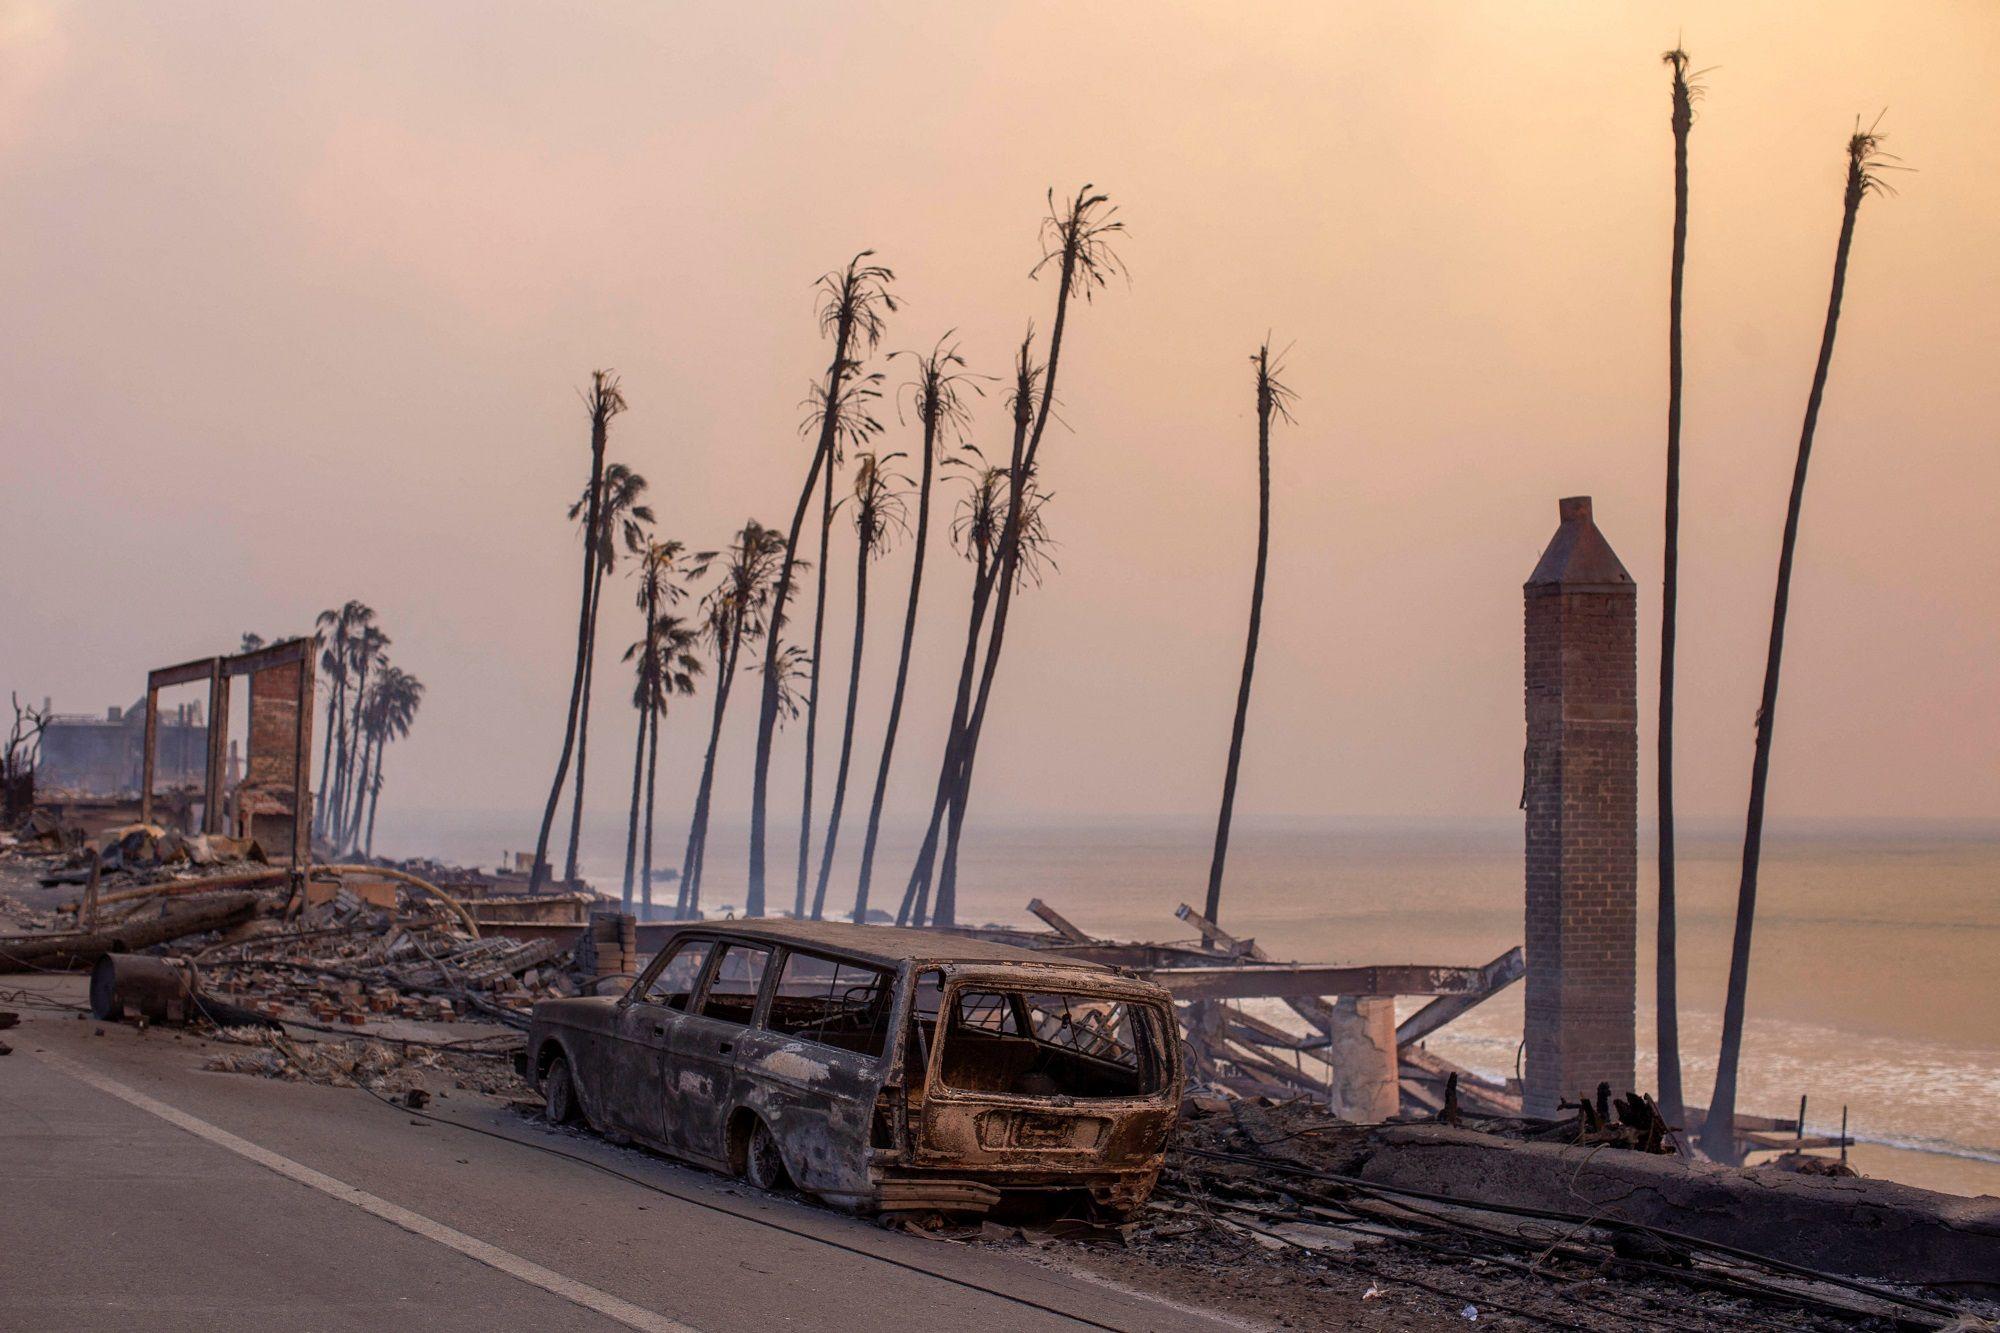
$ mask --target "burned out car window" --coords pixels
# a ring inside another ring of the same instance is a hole
[[[788,954],[777,983],[766,1025],[770,1030],[873,1057],[880,1057],[887,1045],[893,974],[878,968],[796,952]]]
[[[645,1002],[660,1005],[685,1012],[714,943],[706,939],[692,939],[681,942],[664,966],[658,971],[640,998]]]
[[[724,944],[713,968],[700,1012],[702,1016],[746,1025],[751,1022],[771,954],[770,948],[733,943]]]
[[[958,1026],[992,1033],[1016,1036],[1022,1035],[1014,1005],[1013,997],[1007,993],[984,991],[961,990],[958,995],[954,1022]]]
[[[1163,1087],[1169,1069],[1165,1027],[1156,1006],[1078,993],[967,989],[959,990],[941,1038],[940,1075],[944,1085],[958,1090],[1036,1097],[1113,1098],[1149,1095]]]

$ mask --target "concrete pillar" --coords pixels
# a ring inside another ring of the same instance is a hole
[[[1635,584],[1594,523],[1588,496],[1559,501],[1560,526],[1524,587],[1526,746],[1523,803],[1526,814],[1526,1009],[1525,1108],[1529,1115],[1555,1115],[1558,1100],[1593,1093],[1602,1080],[1622,1095],[1634,1084],[1636,965],[1637,678]]]
[[[1394,1117],[1400,1109],[1399,1072],[1394,997],[1346,996],[1335,999],[1328,1019],[1329,1057],[1332,1071],[1331,1110],[1337,1116],[1360,1123],[1377,1123]]]

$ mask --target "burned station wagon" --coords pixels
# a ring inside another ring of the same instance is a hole
[[[1104,1212],[1121,1216],[1143,1204],[1157,1176],[1182,1087],[1178,1034],[1169,995],[1157,985],[1101,965],[936,932],[827,922],[745,921],[692,925],[670,938],[624,996],[563,999],[535,1005],[526,1063],[554,1122],[581,1118],[600,1132],[743,1176],[763,1188],[790,1184],[837,1206],[865,1211],[920,1210],[978,1213],[1023,1192],[1082,1191]]]

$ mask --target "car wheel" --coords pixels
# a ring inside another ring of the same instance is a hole
[[[760,1119],[754,1122],[745,1155],[744,1177],[760,1190],[775,1191],[790,1183],[778,1143],[767,1126]]]
[[[544,1102],[546,1118],[553,1124],[566,1124],[574,1122],[578,1117],[578,1102],[574,1083],[566,1057],[557,1055],[544,1075]]]

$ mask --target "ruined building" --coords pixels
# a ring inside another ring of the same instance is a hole
[[[137,794],[143,777],[145,705],[143,697],[128,708],[109,707],[104,714],[52,714],[42,731],[36,784],[42,789],[92,797]],[[199,701],[176,706],[159,718],[155,759],[157,784],[169,788],[201,785],[205,776],[208,729]]]

